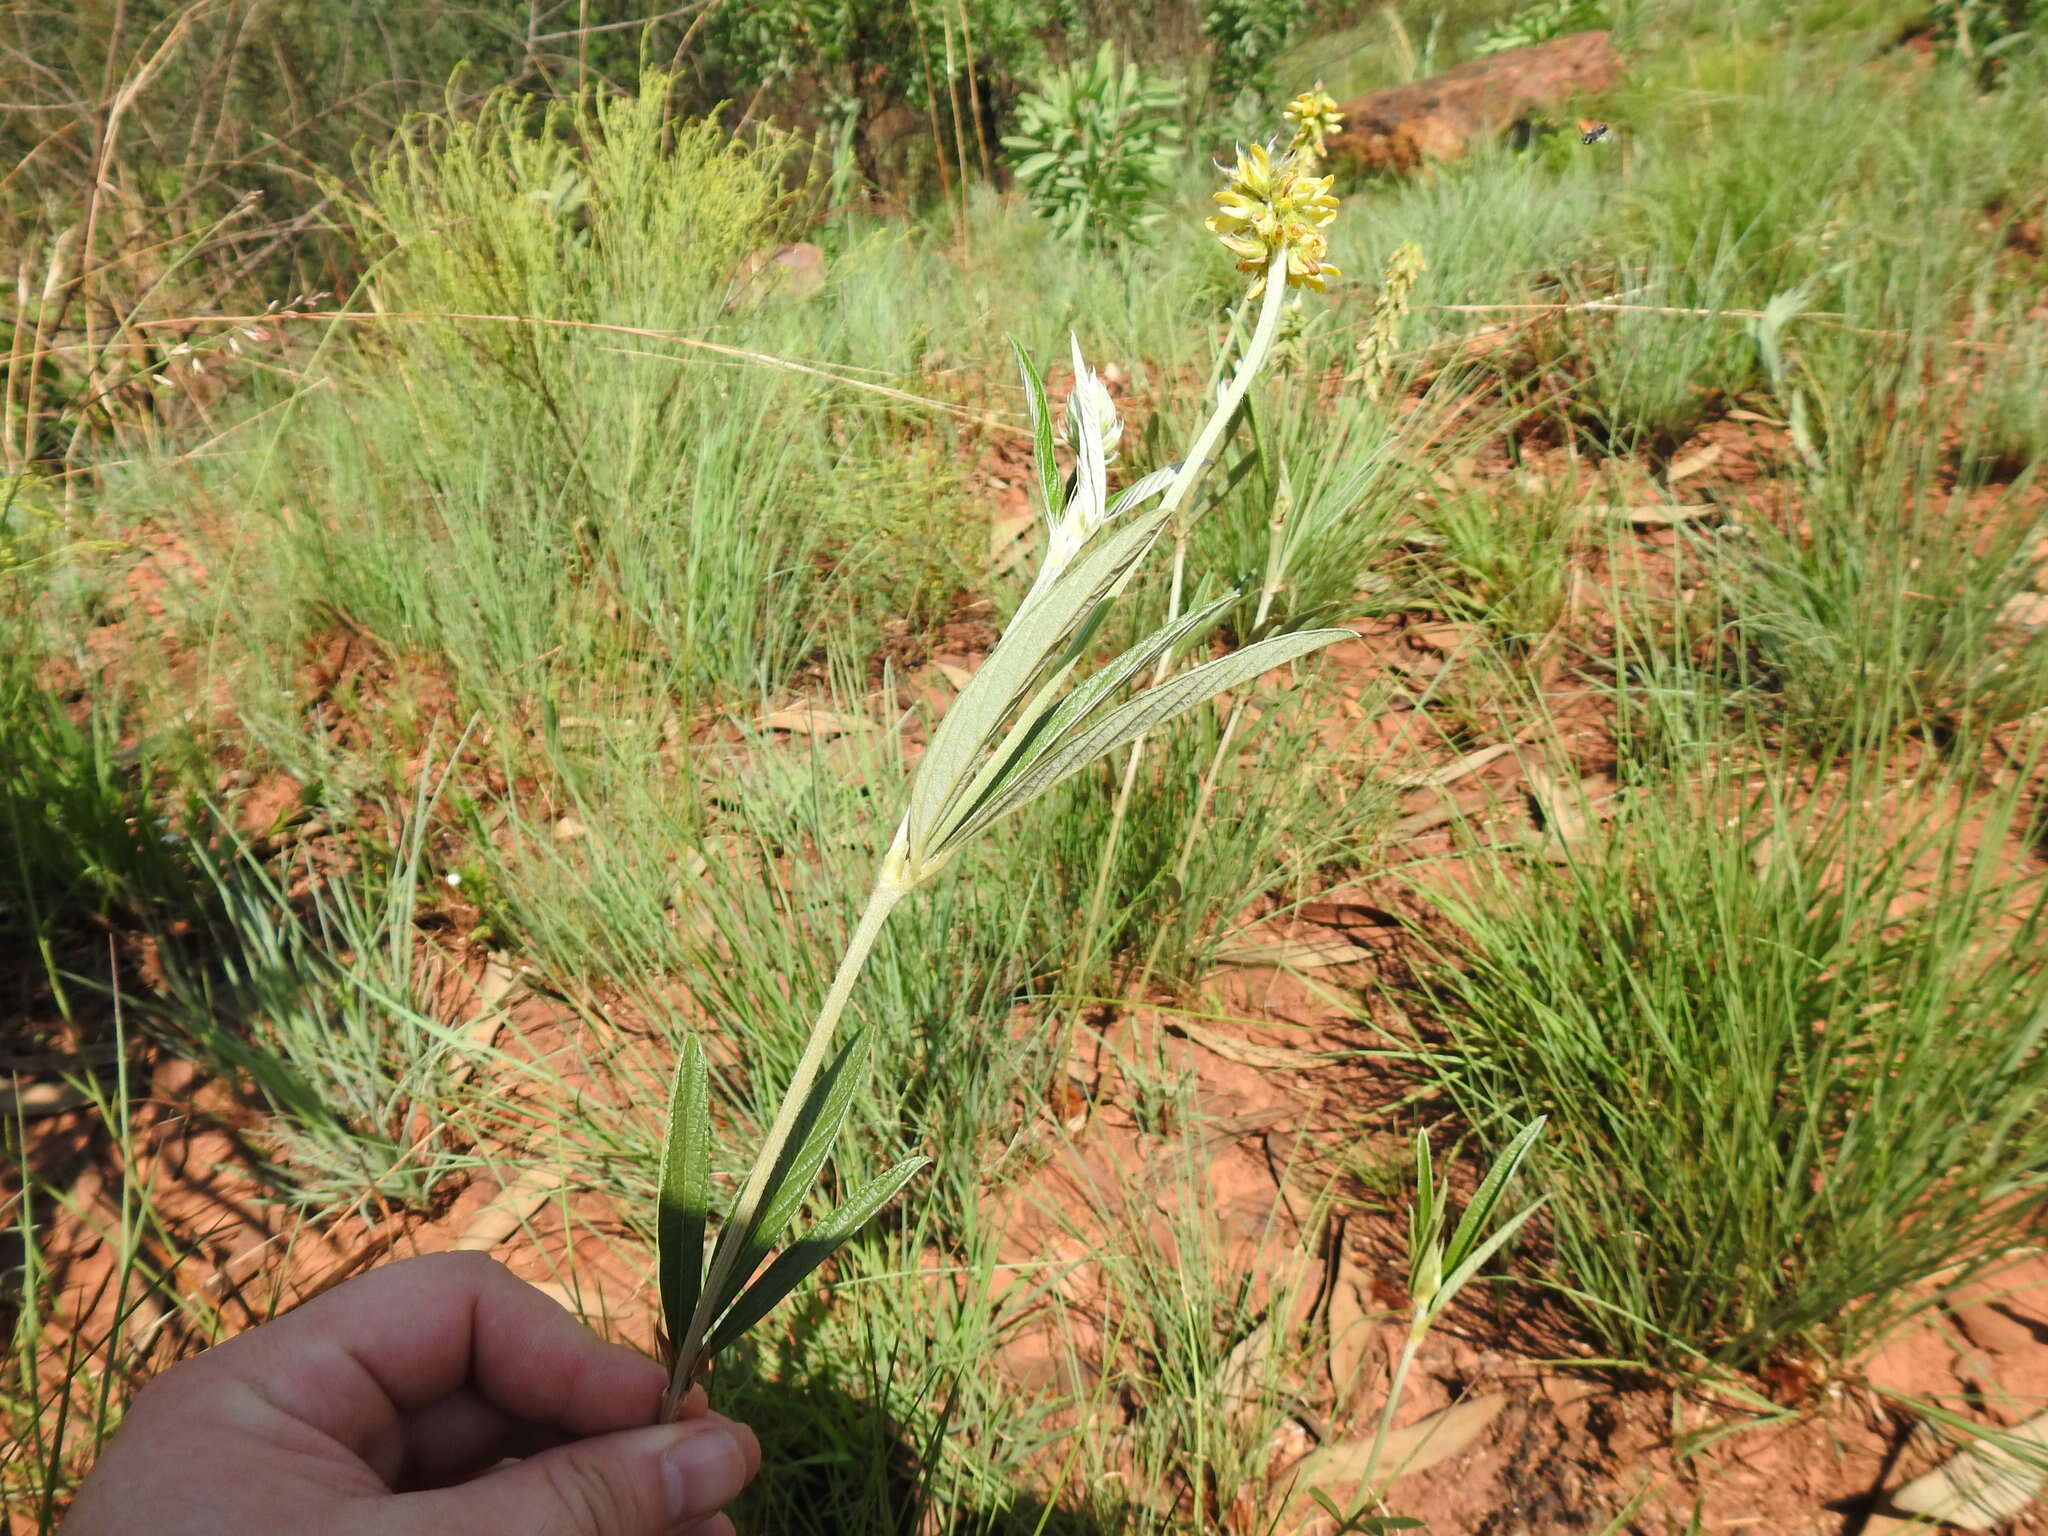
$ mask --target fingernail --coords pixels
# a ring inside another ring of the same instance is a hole
[[[747,1479],[743,1451],[733,1436],[722,1427],[708,1424],[685,1437],[663,1454],[663,1470],[670,1521],[691,1520],[716,1513],[738,1495]]]

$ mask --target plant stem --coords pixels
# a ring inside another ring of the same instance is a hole
[[[1276,252],[1266,268],[1267,285],[1255,331],[1231,382],[1173,482],[1161,498],[1161,507],[1176,512],[1191,494],[1248,391],[1252,379],[1261,368],[1275,340],[1286,297],[1284,250]]]
[[[1286,299],[1286,248],[1277,247],[1265,270],[1266,288],[1255,332],[1229,384],[1160,503],[1173,515],[1174,555],[1167,624],[1178,620],[1183,597],[1186,555],[1193,520],[1180,514],[1242,403],[1252,381],[1272,347]],[[1078,973],[1085,979],[1095,962],[1101,920],[1109,882],[1147,737],[1141,733],[1131,744],[1083,927],[1085,945]],[[1163,681],[1173,658],[1162,655],[1153,683]]]
[[[1385,1444],[1391,1432],[1394,1417],[1405,1388],[1405,1381],[1428,1329],[1429,1321],[1426,1314],[1419,1309],[1412,1320],[1408,1334],[1389,1385],[1387,1398],[1359,1485],[1360,1499],[1374,1498],[1373,1480],[1378,1468]]]
[[[661,1411],[661,1422],[672,1422],[701,1365],[702,1348],[742,1250],[747,1246],[774,1170],[790,1140],[816,1078],[826,1062],[835,1030],[855,983],[892,909],[912,888],[885,872],[875,885],[839,965],[747,1181],[721,1231],[697,1308],[679,1345]]]

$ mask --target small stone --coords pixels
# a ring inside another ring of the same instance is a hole
[[[2003,605],[1999,616],[2001,622],[2031,635],[2048,633],[2048,594],[2027,592],[2014,595]]]

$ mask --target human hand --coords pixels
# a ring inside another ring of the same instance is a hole
[[[328,1536],[732,1536],[723,1509],[759,1468],[759,1448],[750,1430],[705,1410],[699,1394],[678,1424],[653,1424],[665,1382],[661,1367],[633,1350],[600,1340],[557,1304],[481,1254],[446,1254],[398,1262],[364,1275],[168,1371],[144,1389],[86,1480],[63,1527],[63,1536],[254,1536],[274,1532]]]

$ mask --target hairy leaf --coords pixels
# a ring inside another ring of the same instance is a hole
[[[803,1112],[765,1190],[760,1211],[744,1239],[745,1245],[732,1272],[732,1286],[742,1286],[785,1230],[812,1190],[839,1134],[863,1075],[866,1059],[866,1035],[855,1032],[812,1086]],[[714,1311],[729,1300],[721,1295],[713,1300]]]
[[[1012,338],[1010,343],[1023,379],[1032,429],[1035,471],[1041,509],[1049,529],[1064,510],[1064,485],[1058,472],[1052,414],[1043,380],[1023,348]]]
[[[1033,758],[978,810],[971,828],[963,826],[961,835],[976,831],[1023,807],[1103,755],[1233,687],[1239,686],[1274,668],[1354,634],[1346,629],[1322,629],[1268,638],[1180,674],[1093,718],[1074,722],[1058,741]]]
[[[782,1253],[732,1307],[709,1337],[705,1352],[713,1355],[739,1338],[880,1211],[930,1159],[919,1155],[903,1160],[854,1193],[816,1227]]]
[[[708,1070],[701,1044],[693,1034],[685,1043],[674,1078],[668,1120],[664,1160],[657,1201],[657,1272],[665,1327],[670,1340],[680,1340],[696,1307],[703,1279],[704,1243],[710,1207],[711,1127],[708,1100]]]
[[[1061,739],[1062,734],[1159,658],[1214,622],[1239,596],[1236,591],[1158,631],[1094,673],[1054,705],[1043,693],[1019,718],[962,799],[958,827],[940,834],[949,843],[988,824],[981,812],[1003,793],[1008,781]]]
[[[971,782],[982,745],[1025,696],[1051,673],[1077,660],[1071,640],[1100,603],[1115,590],[1161,534],[1166,515],[1156,507],[1132,517],[1093,540],[1058,578],[1025,602],[968,686],[944,715],[920,764],[911,794],[908,818],[914,851],[927,852],[926,839],[948,819],[946,813]]]
[[[1464,1263],[1472,1246],[1489,1224],[1508,1184],[1519,1170],[1547,1121],[1547,1116],[1538,1116],[1521,1129],[1497,1158],[1465,1209],[1447,1248],[1446,1262],[1455,1269]]]

